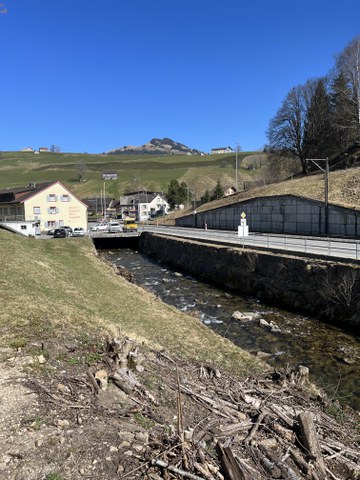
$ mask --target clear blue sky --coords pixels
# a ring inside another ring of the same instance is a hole
[[[238,142],[244,150],[259,149],[266,143],[266,128],[290,88],[311,78],[327,74],[334,64],[334,55],[340,52],[352,38],[360,33],[360,1],[353,0],[179,0],[0,0],[7,12],[0,14],[0,45],[1,59],[0,82],[0,150],[17,150],[27,146],[38,147],[56,144],[64,151],[98,153],[126,145],[140,145],[154,137],[168,137],[192,147],[208,151],[213,147],[234,146]]]

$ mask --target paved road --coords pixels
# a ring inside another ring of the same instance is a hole
[[[360,240],[329,238],[321,238],[278,235],[251,234],[247,237],[239,237],[237,233],[233,231],[207,230],[191,228],[175,227],[153,226],[148,225],[142,228],[146,231],[159,232],[182,237],[197,239],[209,240],[241,246],[255,246],[264,248],[319,255],[319,256],[334,257],[347,259],[360,260]]]

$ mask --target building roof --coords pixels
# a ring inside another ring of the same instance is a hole
[[[45,182],[37,184],[35,183],[31,183],[24,187],[16,187],[0,190],[0,203],[22,203],[37,194],[54,184],[59,184],[80,202],[87,207],[87,205],[65,186],[58,180],[54,180],[50,182]]]
[[[23,201],[46,188],[56,181],[51,182],[46,182],[37,184],[35,183],[31,183],[26,186],[22,187],[10,187],[6,189],[0,190],[0,197],[6,196],[7,198],[11,198],[11,200],[3,200],[0,198],[0,203],[6,201],[6,203],[13,202],[19,203]]]
[[[224,150],[228,149],[233,150],[232,147],[228,146],[226,147],[214,148],[213,147],[211,151]]]

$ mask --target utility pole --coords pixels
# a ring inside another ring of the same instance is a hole
[[[236,193],[238,193],[238,144],[236,141],[236,166],[235,164],[236,172],[236,181],[235,183]]]
[[[328,195],[329,189],[328,185],[329,171],[329,161],[327,156],[326,158],[322,159],[306,159],[307,162],[311,162],[317,166],[325,175],[324,176],[324,201],[325,223],[325,233],[327,236],[328,232],[328,226],[329,222],[328,215]],[[325,162],[325,168],[321,167],[318,163],[319,162]]]

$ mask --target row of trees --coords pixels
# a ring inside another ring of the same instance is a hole
[[[296,158],[300,161],[303,173],[307,172],[307,158],[321,158],[335,156],[343,152],[356,142],[360,142],[360,36],[356,36],[336,58],[334,67],[330,74],[322,78],[308,80],[305,84],[294,87],[288,93],[276,115],[270,122],[268,130],[269,151],[286,158]]]
[[[193,201],[193,198],[195,198],[195,193],[191,192],[186,182],[179,183],[177,179],[172,179],[168,185],[167,198],[171,208],[173,208],[177,205],[188,204]],[[207,189],[204,194],[201,198],[201,203],[207,203],[207,202],[221,198],[224,196],[224,190],[219,179],[215,188],[211,195]]]

